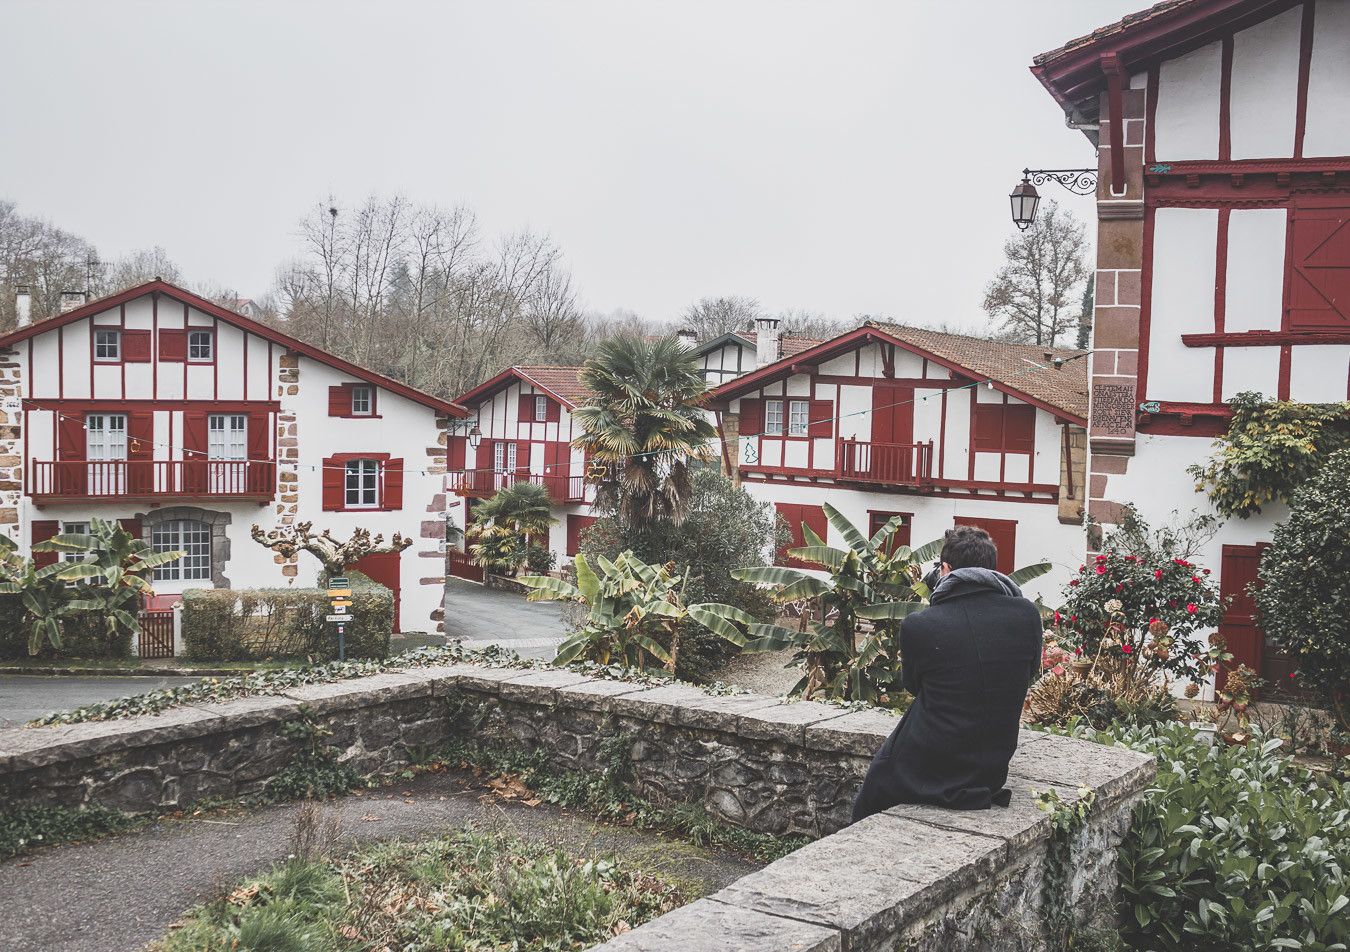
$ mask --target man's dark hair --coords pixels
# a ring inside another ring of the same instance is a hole
[[[984,529],[972,526],[958,526],[945,532],[940,558],[942,562],[947,563],[953,570],[966,567],[997,569],[998,550],[990,535]]]

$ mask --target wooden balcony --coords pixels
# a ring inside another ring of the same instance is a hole
[[[586,501],[584,476],[554,476],[518,473],[469,471],[464,473],[450,473],[450,489],[460,495],[472,498],[489,498],[500,490],[520,482],[528,482],[544,486],[553,502],[557,504],[578,503]]]
[[[935,449],[933,441],[910,444],[893,444],[845,439],[838,444],[838,457],[837,478],[842,481],[918,488],[932,483]]]
[[[270,500],[276,495],[276,464],[270,461],[168,460],[112,460],[108,461],[33,461],[30,465],[29,494],[36,503],[75,501],[79,502],[177,498]]]

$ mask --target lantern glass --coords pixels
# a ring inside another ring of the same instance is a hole
[[[1032,225],[1034,221],[1040,196],[1034,186],[1025,179],[1014,188],[1010,194],[1011,215],[1014,223],[1019,229],[1024,231]]]
[[[480,446],[482,434],[479,426],[475,423],[468,432],[468,444],[471,448],[476,450]]]

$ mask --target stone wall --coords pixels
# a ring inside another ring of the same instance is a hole
[[[329,727],[341,758],[364,772],[394,769],[458,735],[540,751],[559,769],[598,769],[619,761],[629,764],[634,786],[651,798],[695,802],[723,819],[766,833],[808,833],[821,839],[724,890],[607,943],[608,950],[750,950],[1045,949],[1044,881],[1051,836],[1048,817],[1036,809],[1030,791],[1055,789],[1067,800],[1089,787],[1097,798],[1086,826],[1073,842],[1066,901],[1082,921],[1106,920],[1116,885],[1114,856],[1135,802],[1153,775],[1150,757],[1050,735],[1024,733],[1010,776],[1011,808],[962,813],[906,805],[845,828],[852,798],[871,754],[896,723],[889,714],[749,695],[716,696],[683,685],[651,686],[588,678],[563,670],[462,666],[409,671],[294,689],[285,695],[182,708],[151,717],[60,727],[0,731],[0,797],[6,802],[101,803],[135,811],[175,807],[209,796],[234,796],[256,792],[298,752],[279,728],[306,712]]]
[[[21,371],[17,351],[12,348],[0,348],[0,532],[9,533],[11,538],[18,542],[18,512],[23,476],[22,447],[22,412],[17,405],[21,395]]]

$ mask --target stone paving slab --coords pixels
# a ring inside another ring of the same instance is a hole
[[[596,947],[593,952],[733,952],[842,952],[841,938],[837,930],[801,921],[736,907],[710,899],[702,899],[671,912],[631,932]]]
[[[846,716],[848,712],[840,707],[813,701],[802,701],[777,704],[741,713],[736,729],[746,737],[785,741],[804,745],[804,732],[807,727]]]
[[[484,693],[499,694],[501,683],[518,676],[522,670],[517,668],[497,668],[465,664],[453,668],[443,682],[437,682],[444,685],[442,691],[437,692],[439,696],[459,688],[468,689]]]
[[[612,699],[611,709],[614,713],[650,721],[675,725],[680,724],[684,707],[701,703],[709,696],[699,688],[682,685],[664,685],[638,694],[617,696]]]
[[[940,829],[905,818],[878,814],[812,843],[727,887],[715,896],[719,901],[769,914],[782,915],[816,923],[844,932],[845,948],[880,948],[879,943],[903,924],[974,882],[993,877],[1006,863],[1009,851],[1006,839]]]
[[[386,672],[372,676],[333,682],[303,685],[287,689],[283,696],[295,700],[320,713],[366,706],[374,699],[381,703],[416,697],[430,697],[434,688],[431,682],[404,672]]]
[[[653,690],[653,686],[610,679],[594,679],[558,688],[559,700],[581,709],[604,712],[612,710],[612,699],[621,696],[636,694]]]
[[[1094,789],[1099,800],[1111,801],[1141,788],[1153,774],[1156,760],[1149,755],[1123,748],[1106,746],[1063,736],[1043,734],[1041,739],[1018,749],[1010,764],[1010,785],[1014,777],[1041,784],[1053,784],[1072,788],[1089,787]]]
[[[558,688],[581,684],[593,680],[585,676],[571,671],[559,669],[542,669],[521,671],[517,677],[501,682],[500,693],[502,697],[526,702],[551,704],[555,702]]]
[[[696,700],[684,707],[680,721],[681,726],[729,732],[737,731],[740,715],[779,705],[778,699],[749,694],[716,696],[705,694],[703,700]]]
[[[993,807],[987,810],[958,811],[929,805],[903,804],[884,811],[884,815],[921,823],[939,829],[1003,839],[1012,851],[1018,852],[1050,834],[1050,816],[1036,806],[1030,787],[1017,778],[1009,778],[1012,797],[1008,808]],[[1042,784],[1036,787],[1037,791],[1054,790],[1064,802],[1079,799],[1078,790]]]
[[[805,746],[819,750],[845,752],[870,758],[899,723],[898,718],[892,714],[874,709],[850,713],[841,717],[806,727],[803,736]]]

